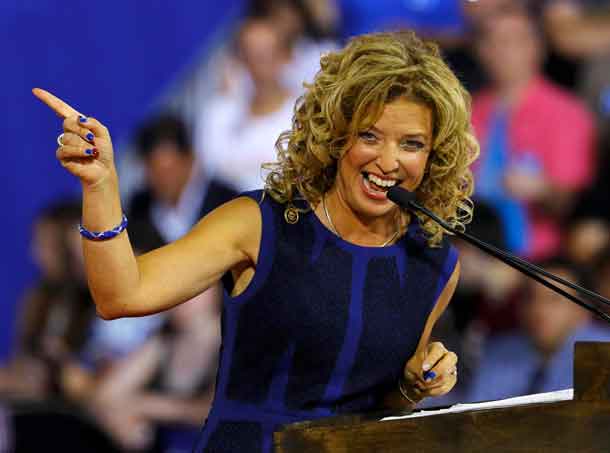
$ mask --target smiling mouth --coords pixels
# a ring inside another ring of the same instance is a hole
[[[401,181],[394,179],[383,179],[377,176],[367,172],[362,172],[363,177],[366,184],[373,190],[380,192],[387,192],[390,188],[400,184]]]

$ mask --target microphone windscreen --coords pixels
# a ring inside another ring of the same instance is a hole
[[[394,186],[387,191],[387,196],[391,201],[404,208],[410,208],[410,202],[416,201],[416,194],[403,188],[398,186]]]

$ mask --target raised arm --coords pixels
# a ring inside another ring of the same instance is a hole
[[[126,231],[109,240],[97,241],[86,239],[82,241],[88,284],[100,316],[106,319],[149,314],[167,309],[191,298],[202,292],[237,264],[247,262],[256,263],[261,232],[260,210],[252,199],[240,198],[219,207],[196,225],[191,232],[175,242],[136,258]],[[111,138],[107,129],[94,118],[86,117],[58,98],[43,90],[34,89],[32,93],[64,119],[64,132],[56,155],[64,168],[80,179],[83,193],[82,226],[88,230],[97,232],[110,230],[121,223],[122,215],[117,173],[114,162]]]

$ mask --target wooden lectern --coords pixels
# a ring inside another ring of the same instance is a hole
[[[304,422],[288,425],[274,434],[275,453],[433,453],[511,452],[528,453],[572,453],[577,452],[597,453],[610,452],[610,343],[592,342],[579,342],[575,344],[574,374],[574,399],[570,401],[532,404],[495,409],[436,415],[400,420],[384,421],[364,415],[359,416],[337,417],[311,422]]]

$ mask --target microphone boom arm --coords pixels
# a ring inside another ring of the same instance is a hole
[[[568,281],[518,257],[482,241],[473,236],[454,228],[428,209],[418,204],[414,199],[414,194],[396,186],[388,190],[388,198],[400,206],[414,211],[418,211],[431,218],[445,229],[517,270],[580,306],[592,312],[610,324],[610,315],[583,301],[547,280],[553,280],[593,299],[603,304],[610,306],[610,300],[594,292]]]

